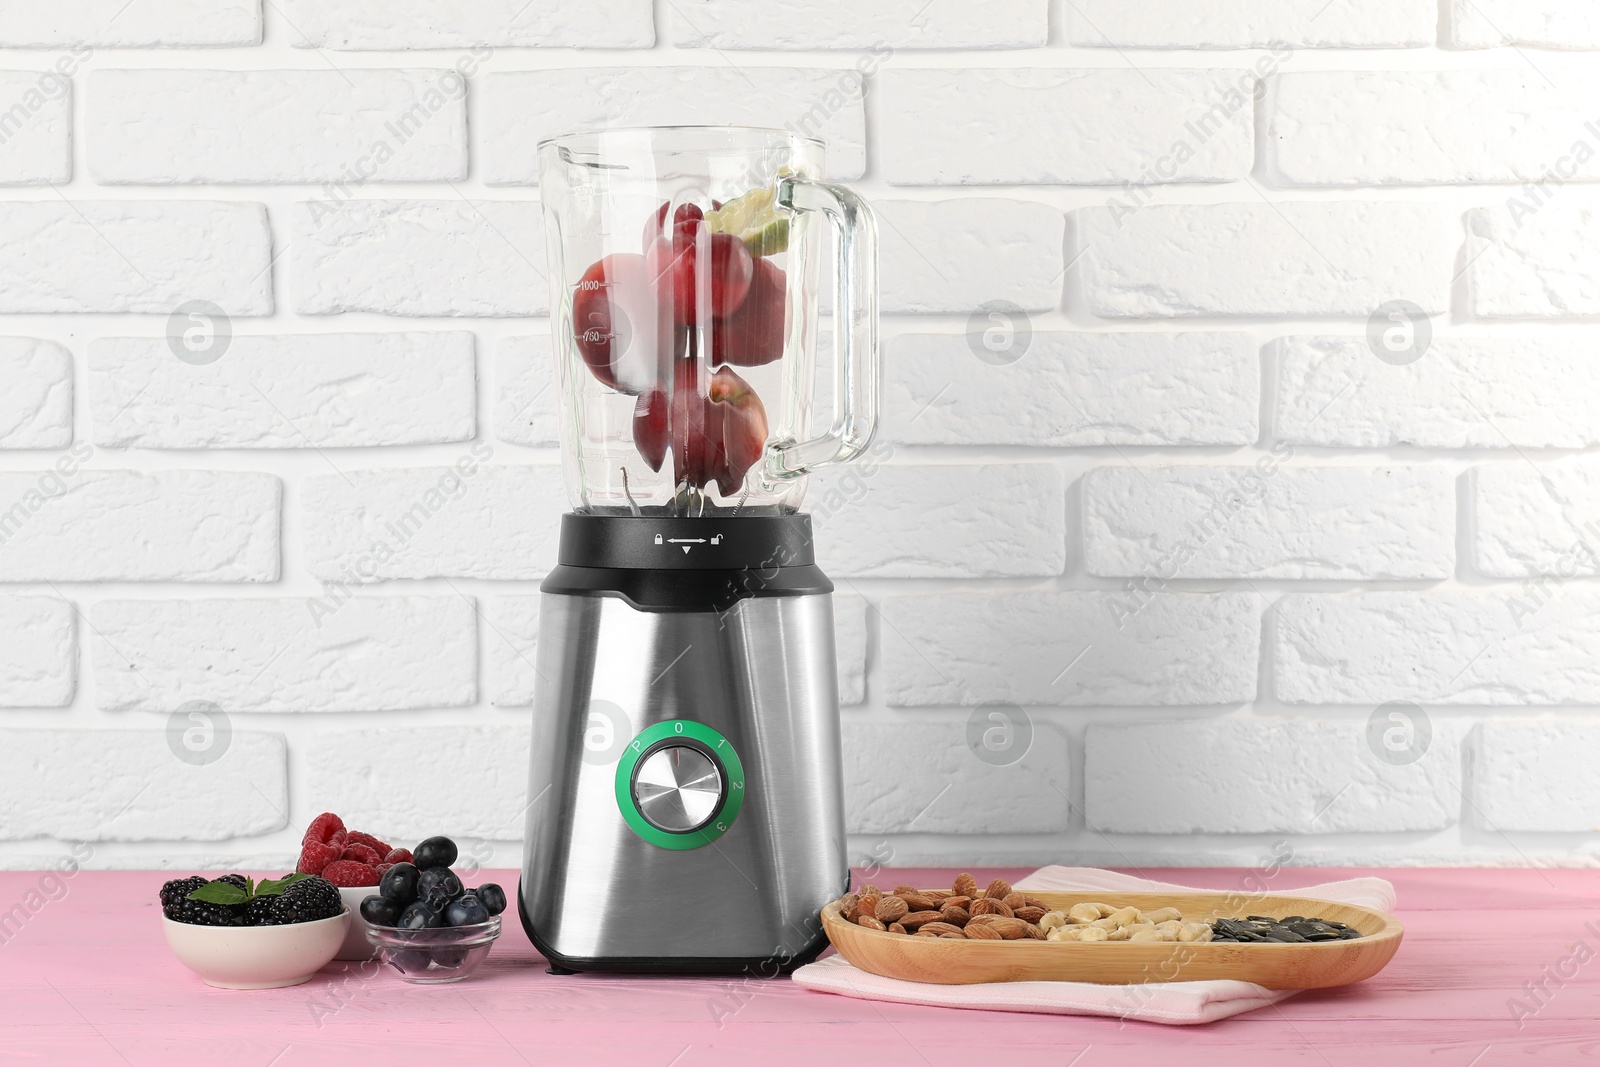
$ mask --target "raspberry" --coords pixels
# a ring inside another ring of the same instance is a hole
[[[347,836],[347,844],[360,844],[372,849],[380,859],[384,857],[392,850],[391,846],[372,835],[357,831],[350,831]]]
[[[383,854],[364,844],[358,843],[350,843],[345,846],[339,858],[345,860],[353,860],[371,866],[375,866],[382,861]]]
[[[320,875],[335,886],[346,887],[364,887],[377,885],[379,877],[374,867],[357,861],[340,859],[327,865]]]
[[[414,863],[414,856],[410,850],[403,848],[396,848],[389,851],[384,857],[385,863],[398,863],[403,862],[410,863]]]
[[[308,842],[304,844],[296,870],[300,873],[319,875],[327,865],[341,858],[341,850],[333,845],[314,842]]]
[[[375,869],[379,877],[381,884],[381,879],[394,864],[387,862],[376,864]]]
[[[334,833],[343,833],[345,829],[342,819],[336,814],[329,812],[325,812],[316,817],[307,828],[302,843],[316,842],[329,843]]]

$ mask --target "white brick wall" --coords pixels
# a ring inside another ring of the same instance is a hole
[[[533,447],[557,445],[559,441],[559,399],[554,380],[550,338],[548,334],[505,338],[495,351],[495,398],[493,414],[494,435],[500,440],[508,443]]]
[[[1255,347],[1243,333],[1049,333],[1033,333],[1014,362],[999,365],[981,358],[967,335],[909,333],[890,338],[884,346],[883,436],[897,443],[945,445],[981,444],[1053,446],[1134,445],[1248,445],[1258,440],[1259,364]]]
[[[997,594],[956,593],[887,597],[879,604],[885,697],[890,706],[974,705],[997,699],[1021,705],[1203,705],[1248,702],[1257,694],[1255,649],[1260,635],[1260,605],[1251,594],[1161,595],[1136,599],[1107,591]]]
[[[956,49],[1033,47],[1043,45],[1047,37],[1047,0],[992,0],[980,6],[956,0],[892,0],[865,6],[852,0],[808,0],[803,4],[757,5],[731,0],[692,0],[667,7],[673,43],[688,48],[816,50],[843,49]]]
[[[173,711],[192,700],[211,701],[227,712],[303,712],[382,710],[468,705],[476,698],[476,607],[469,597],[353,597],[347,590],[331,588],[322,597],[239,600],[106,600],[91,608],[92,658],[100,707],[110,711]]]
[[[104,184],[295,183],[459,180],[467,174],[465,81],[453,72],[434,70],[334,70],[318,71],[244,71],[123,70],[95,72],[89,81],[88,126],[89,160],[93,178]]]
[[[895,185],[1056,184],[1116,185],[1126,181],[1217,182],[1243,178],[1252,161],[1252,111],[1248,101],[1256,86],[1249,74],[1209,70],[1063,70],[1001,67],[997,69],[886,69],[877,88],[885,127],[880,146],[884,179]],[[939,116],[936,128],[925,124],[929,116]],[[1173,152],[1179,142],[1189,148],[1187,153]]]
[[[263,316],[273,312],[271,273],[272,240],[265,211],[258,204],[209,202],[48,200],[0,202],[0,314],[123,312],[166,315],[187,301],[206,300],[235,316]]]
[[[1496,48],[1506,45],[1528,45],[1545,48],[1578,50],[1600,48],[1600,12],[1583,0],[1448,0],[1446,7],[1449,25],[1448,42],[1458,48]]]
[[[0,338],[0,379],[6,382],[6,390],[0,397],[0,449],[47,449],[64,447],[72,441],[72,356],[66,348],[53,342],[24,338]]]
[[[1108,577],[1158,575],[1162,578],[1424,579],[1449,577],[1453,573],[1455,506],[1450,472],[1426,467],[1305,467],[1288,470],[1270,459],[1251,467],[1186,466],[1159,468],[1120,466],[1096,468],[1084,478],[1084,560],[1087,573]]]
[[[1397,699],[1425,704],[1530,705],[1600,704],[1600,620],[1596,616],[1600,596],[1592,587],[1548,590],[1528,587],[1507,592],[1430,591],[1286,596],[1276,604],[1271,653],[1278,699],[1295,704],[1345,704],[1369,707]],[[1562,648],[1559,658],[1551,655],[1552,646]]]
[[[1267,145],[1269,166],[1285,184],[1319,185],[1447,184],[1453,182],[1518,182],[1540,179],[1558,158],[1568,155],[1587,123],[1600,117],[1600,78],[1592,72],[1530,78],[1527,71],[1477,70],[1410,72],[1291,72],[1269,80]],[[1564,179],[1593,180],[1600,176],[1600,162],[1573,157]]]
[[[1594,773],[1593,754],[1600,749],[1600,728],[1588,720],[1564,719],[1521,722],[1501,720],[1483,723],[1477,729],[1473,814],[1478,828],[1493,832],[1551,832],[1592,833],[1600,829],[1600,777]]]
[[[1600,17],[1586,0],[1072,0],[819,0],[763,5],[731,0],[54,0],[0,0],[0,620],[0,869],[93,839],[97,866],[283,863],[309,817],[328,808],[401,841],[451,831],[508,865],[519,853],[540,579],[554,562],[563,487],[537,142],[588,124],[749,123],[822,136],[831,176],[855,184],[879,213],[884,374],[881,431],[865,463],[815,479],[807,498],[832,578],[853,850],[897,863],[1256,863],[1286,840],[1296,862],[1593,864],[1600,855],[1600,586],[1600,125]],[[221,759],[200,761],[181,744],[197,701],[220,710]],[[1398,716],[1431,740],[1414,762],[1383,747]],[[975,743],[999,720],[1029,741],[1016,760]],[[409,769],[425,759],[438,773],[424,790]]]
[[[1525,464],[1492,463],[1473,468],[1467,500],[1471,522],[1474,567],[1479,574],[1503,579],[1547,575],[1563,578],[1600,573],[1600,468],[1591,460],[1546,461],[1533,468]]]
[[[280,577],[280,481],[270,474],[190,470],[140,471],[86,469],[73,460],[93,451],[81,443],[54,465],[37,470],[0,473],[0,501],[8,504],[0,514],[0,582],[166,581],[171,582],[272,582]]]
[[[629,126],[701,123],[786,127],[827,141],[829,173],[838,178],[859,178],[865,166],[865,123],[860,74],[853,66],[803,68],[706,66],[700,67],[599,67],[489,74],[483,78],[480,108],[483,178],[488,185],[521,185],[537,183],[537,144],[546,138],[601,123]]]
[[[0,185],[34,185],[60,183],[70,180],[72,168],[70,138],[71,118],[71,81],[52,71],[0,71],[0,126]]]
[[[555,564],[559,518],[568,508],[558,466],[483,466],[480,461],[492,455],[491,447],[481,444],[466,448],[452,466],[398,470],[358,470],[311,478],[305,483],[303,534],[309,572],[324,582],[358,583],[399,578],[465,577],[495,579],[531,579],[541,577]]]
[[[0,47],[66,48],[77,45],[111,48],[128,48],[255,45],[263,40],[259,0],[164,0],[160,3],[127,4],[124,0],[72,0],[44,5],[28,0],[0,0]]]
[[[1438,12],[1432,0],[1355,0],[1330,6],[1287,0],[1281,3],[1262,3],[1255,0],[1216,0],[1200,5],[1181,0],[1146,0],[1135,5],[1118,0],[1077,0],[1069,6],[1068,33],[1072,43],[1088,47],[1202,49],[1258,48],[1272,46],[1358,48],[1413,47],[1434,43]]]
[[[1592,415],[1600,403],[1600,366],[1583,347],[1554,337],[1433,337],[1418,360],[1401,366],[1378,359],[1366,338],[1323,336],[1278,338],[1266,348],[1278,379],[1272,417],[1275,437],[1297,444],[1373,449],[1405,444],[1434,448],[1581,448],[1600,442],[1600,423]]]
[[[1461,804],[1459,739],[1436,732],[1419,760],[1399,767],[1378,759],[1366,747],[1363,722],[1247,721],[1223,722],[1171,721],[1090,725],[1087,734],[1085,813],[1088,823],[1108,832],[1185,834],[1200,832],[1318,834],[1350,832],[1438,831],[1455,823]]]
[[[645,48],[655,42],[650,0],[597,0],[579,5],[556,0],[475,0],[471,3],[444,5],[424,0],[286,0],[284,10],[292,28],[289,40],[297,48],[332,48],[342,50],[386,50],[497,47]]]
[[[1470,313],[1486,319],[1509,318],[1534,319],[1600,315],[1600,203],[1593,194],[1559,189],[1566,195],[1556,202],[1537,193],[1507,198],[1505,206],[1476,208],[1468,213],[1467,272]],[[1594,143],[1600,146],[1600,135],[1595,135]]]
[[[214,363],[199,365],[176,359],[168,339],[104,338],[89,345],[89,400],[97,445],[116,448],[302,448],[421,444],[469,440],[474,436],[476,403],[473,335],[463,332],[237,337]]]
[[[1106,317],[1241,316],[1362,317],[1389,299],[1406,299],[1432,314],[1448,308],[1452,259],[1461,242],[1459,225],[1449,211],[1423,203],[1343,202],[1236,203],[1199,206],[1101,207],[1078,211],[1086,304],[1092,313]]]
[[[544,313],[547,305],[542,214],[537,203],[452,200],[422,201],[349,200],[344,195],[293,204],[291,243],[287,258],[295,311],[304,316],[364,312],[403,316],[524,316]]]
[[[968,312],[991,300],[1004,300],[1030,311],[1048,311],[1060,305],[1065,266],[1062,256],[1065,225],[1064,213],[1046,204],[989,198],[968,198],[933,202],[886,200],[875,204],[880,234],[881,309],[886,312]]]
[[[0,598],[0,628],[8,637],[0,653],[0,701],[6,707],[61,707],[70,704],[75,691],[77,672],[77,645],[75,608],[65,600],[42,597],[8,597]]]

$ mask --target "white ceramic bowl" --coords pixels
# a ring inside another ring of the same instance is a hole
[[[162,917],[166,940],[178,959],[213,987],[236,989],[263,989],[302,984],[333,959],[343,943],[352,915],[347,911],[336,916],[311,922],[259,927],[213,927],[182,923]]]
[[[338,887],[342,899],[349,913],[349,922],[345,938],[335,958],[342,961],[358,961],[372,959],[378,951],[367,937],[368,924],[361,917],[359,909],[361,903],[366,897],[377,894],[378,886]]]

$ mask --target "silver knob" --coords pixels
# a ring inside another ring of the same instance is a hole
[[[714,815],[723,792],[721,770],[713,760],[695,747],[663,747],[648,756],[637,768],[633,785],[634,800],[641,814],[658,829],[676,833],[687,833],[703,827]]]

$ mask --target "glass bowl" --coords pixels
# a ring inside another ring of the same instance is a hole
[[[406,981],[427,984],[447,983],[465,979],[475,972],[487,956],[493,943],[501,932],[501,917],[493,916],[489,922],[467,926],[427,928],[415,930],[367,925],[367,935],[381,961],[391,967]]]

